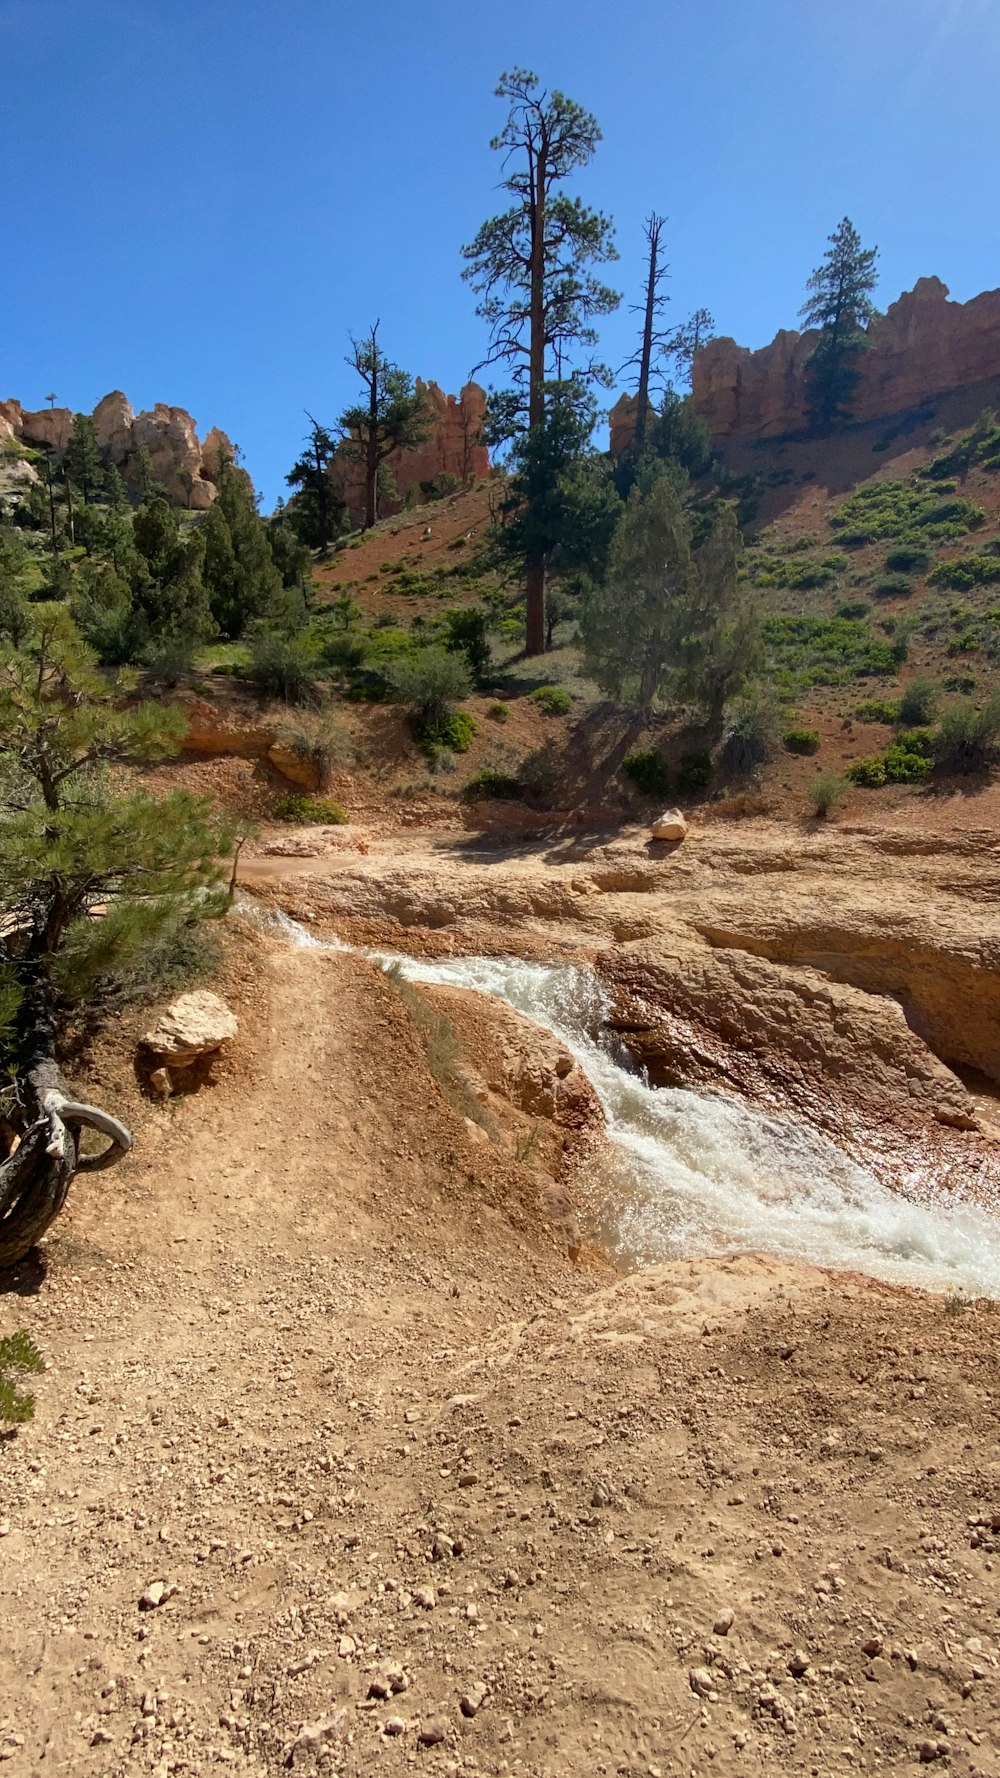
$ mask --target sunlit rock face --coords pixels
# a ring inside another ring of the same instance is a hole
[[[852,418],[860,423],[905,411],[947,392],[975,385],[1000,374],[1000,290],[985,292],[963,304],[950,301],[946,285],[934,277],[920,279],[912,290],[903,294],[869,327],[869,348],[859,359],[860,376],[852,404]],[[780,331],[770,345],[753,352],[726,337],[712,340],[698,353],[693,369],[692,392],[694,404],[716,439],[782,436],[803,429],[807,423],[806,365],[818,337],[815,332]],[[618,431],[623,440],[627,417],[622,412]]]
[[[153,475],[173,504],[204,511],[216,498],[220,453],[233,454],[233,446],[225,434],[215,427],[200,442],[195,420],[186,410],[159,403],[151,410],[136,415],[122,391],[112,391],[93,410],[97,441],[106,464],[119,468],[127,484],[135,486],[138,473],[137,453],[143,444],[148,450]],[[75,414],[68,408],[54,407],[36,411],[24,410],[18,401],[0,401],[0,442],[15,442],[62,451],[70,439]]]

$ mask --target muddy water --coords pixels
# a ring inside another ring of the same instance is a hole
[[[794,1261],[865,1272],[877,1277],[930,1289],[1000,1297],[1000,1222],[980,1210],[947,1201],[919,1205],[887,1190],[819,1133],[792,1118],[773,1116],[721,1094],[651,1087],[601,1026],[608,1008],[598,978],[576,967],[477,957],[424,960],[394,956],[408,980],[470,989],[495,996],[559,1036],[591,1080],[606,1116],[608,1140],[601,1155],[576,1181],[593,1234],[623,1268],[735,1251],[766,1252]],[[292,943],[324,947],[314,936],[282,914],[278,921]]]

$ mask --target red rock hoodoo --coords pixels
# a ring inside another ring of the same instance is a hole
[[[859,361],[860,377],[853,404],[853,418],[860,423],[904,412],[948,391],[966,388],[1000,375],[1000,289],[982,293],[965,304],[949,301],[947,288],[938,278],[923,278],[873,323],[869,331],[870,348]],[[695,359],[692,392],[694,403],[716,439],[781,436],[801,430],[807,423],[805,366],[816,342],[815,332],[780,331],[769,346],[753,352],[724,337],[709,342]]]
[[[384,516],[400,509],[408,490],[426,488],[442,474],[454,476],[463,487],[490,474],[489,453],[481,438],[486,406],[486,393],[477,383],[466,383],[458,397],[445,394],[435,382],[416,379],[416,387],[424,394],[432,413],[431,431],[425,444],[398,452],[390,458],[389,465],[397,492],[396,498],[382,498],[379,509]],[[362,467],[342,450],[334,460],[330,473],[353,518],[362,517],[364,510],[364,484]]]
[[[950,301],[946,285],[934,277],[921,279],[873,323],[869,331],[870,348],[859,360],[860,377],[853,403],[853,419],[860,423],[915,409],[938,395],[974,386],[1000,376],[1000,290],[985,292],[963,304]],[[806,365],[818,338],[814,331],[781,330],[769,345],[754,352],[725,336],[712,340],[698,353],[693,366],[692,401],[716,440],[774,438],[802,431],[808,425]],[[636,397],[623,393],[610,413],[610,449],[616,457],[630,444],[634,432]]]

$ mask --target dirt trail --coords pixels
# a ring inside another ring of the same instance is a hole
[[[0,1451],[0,1760],[21,1775],[306,1771],[564,1775],[908,1770],[939,1757],[960,1773],[1000,1773],[997,1559],[1000,1555],[1000,1468],[995,1435],[998,1315],[752,1258],[668,1267],[613,1285],[598,1268],[570,1267],[539,1221],[531,1174],[471,1132],[439,1095],[398,994],[359,957],[245,944],[226,988],[242,1022],[239,1043],[199,1092],[138,1112],[141,1142],[128,1167],[78,1184],[41,1269],[24,1268],[0,1303],[0,1331],[24,1325],[47,1355],[36,1420]],[[133,1034],[125,1022],[103,1066],[122,1075]],[[167,1596],[145,1611],[139,1598],[159,1581]]]

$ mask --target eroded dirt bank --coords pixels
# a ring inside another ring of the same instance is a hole
[[[1000,1773],[1000,1467],[996,1429],[999,1313],[753,1255],[655,1268],[620,1281],[585,1243],[574,1264],[559,1192],[571,1183],[576,1144],[601,1141],[592,1101],[559,1046],[453,991],[427,990],[464,1046],[468,1084],[494,1135],[444,1096],[400,992],[363,957],[294,949],[245,927],[234,934],[223,988],[241,1019],[238,1043],[199,1090],[158,1107],[139,1096],[127,1020],[91,1063],[141,1134],[136,1156],[113,1174],[79,1180],[39,1267],[24,1267],[0,1300],[0,1332],[25,1326],[48,1358],[35,1421],[0,1451],[0,1751],[13,1775],[323,1771],[538,1775],[908,1771],[937,1762],[969,1776]],[[332,853],[280,885],[280,900],[350,936],[416,949],[501,949],[598,961],[673,957],[769,966],[791,984],[783,1057],[805,1029],[805,1008],[829,991],[844,1063],[826,1077],[836,1097],[850,1052],[845,993],[880,1011],[868,988],[707,940],[694,921],[781,907],[790,921],[820,894],[838,932],[859,904],[862,835],[827,841],[800,861],[740,831],[655,859],[635,840],[470,859],[443,846],[407,855]],[[916,861],[908,914],[949,894],[982,938],[992,931],[985,849]],[[925,1044],[914,1093],[926,1130],[988,1158],[988,1136],[941,1121],[934,1108],[966,1109]],[[905,1077],[887,1040],[880,1091]]]

